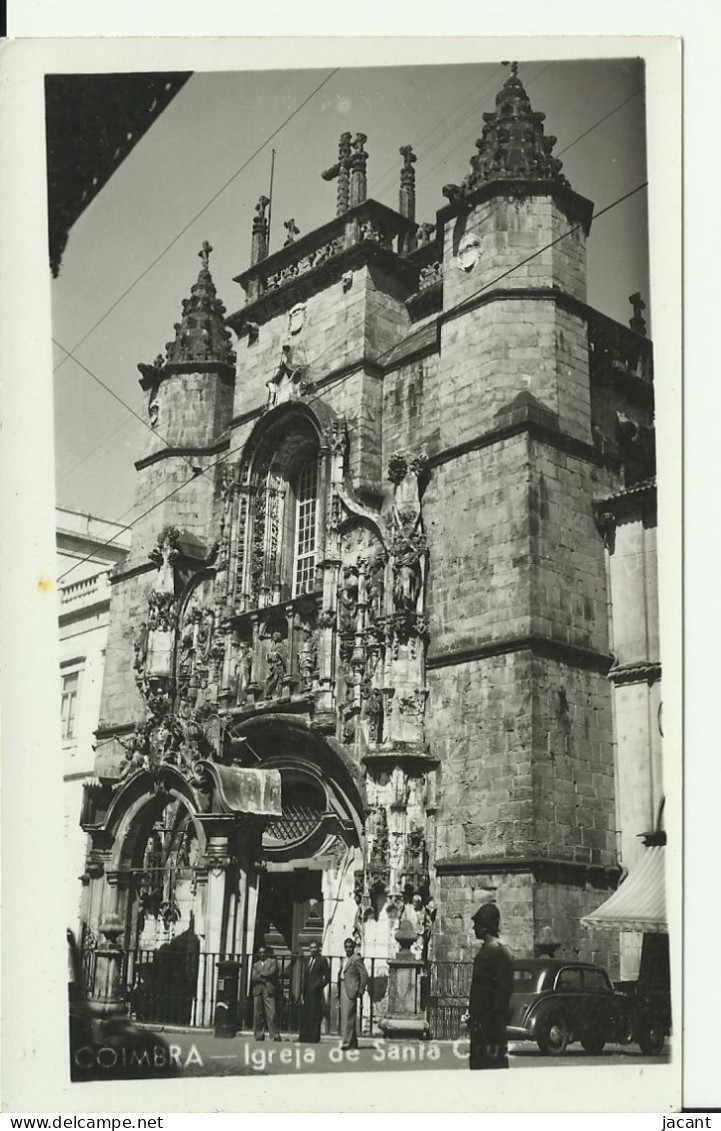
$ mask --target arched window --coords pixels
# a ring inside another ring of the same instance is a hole
[[[298,596],[313,590],[315,586],[317,498],[318,492],[318,474],[317,457],[311,456],[301,466],[295,486],[296,507],[295,520],[295,538],[293,596]]]
[[[255,482],[249,544],[250,568],[250,607],[270,607],[314,591],[316,583],[316,566],[319,554],[318,503],[320,488],[319,448],[317,435],[305,421],[294,420],[290,426],[270,432],[255,457],[252,475]]]

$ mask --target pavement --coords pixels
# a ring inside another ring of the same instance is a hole
[[[387,1040],[381,1037],[362,1037],[357,1050],[342,1051],[339,1037],[324,1036],[318,1045],[298,1042],[291,1034],[284,1034],[280,1041],[256,1041],[251,1033],[240,1033],[232,1038],[217,1038],[211,1030],[148,1026],[169,1048],[169,1055],[184,1076],[230,1076],[382,1071],[424,1071],[435,1069],[468,1069],[468,1042],[464,1037],[454,1041],[422,1040]],[[645,1057],[635,1045],[612,1045],[597,1055],[590,1055],[577,1046],[572,1046],[560,1057],[542,1056],[534,1043],[517,1041],[509,1046],[510,1069],[541,1067],[660,1064],[670,1059],[670,1045],[661,1057]]]

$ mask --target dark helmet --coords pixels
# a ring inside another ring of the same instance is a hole
[[[500,918],[500,913],[496,904],[488,902],[480,906],[472,917],[473,922],[486,929],[492,934],[497,936],[499,934]]]

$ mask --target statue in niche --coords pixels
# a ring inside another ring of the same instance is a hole
[[[147,660],[148,640],[148,625],[146,621],[142,621],[140,625],[133,645],[135,657],[133,665],[134,670],[139,673],[143,672]]]
[[[251,647],[246,641],[241,641],[238,647],[238,653],[235,667],[236,689],[236,704],[240,705],[245,702],[247,697],[249,684],[251,683],[251,670],[252,658]]]
[[[368,615],[371,621],[377,620],[383,612],[385,557],[381,552],[368,557],[365,577],[366,585],[366,599]]]
[[[268,390],[267,410],[296,397],[301,396],[311,391],[312,383],[308,379],[308,368],[304,348],[298,343],[285,342],[281,348],[281,358],[277,372],[265,383]]]
[[[174,527],[168,527],[158,538],[157,543],[149,556],[160,572],[155,585],[155,591],[159,593],[172,593],[174,589],[174,572],[175,564],[179,555],[178,541],[180,536],[179,530]]]
[[[403,918],[409,923],[416,935],[416,940],[411,946],[411,951],[416,959],[421,959],[423,954],[426,925],[426,914],[421,895],[417,893],[412,896],[411,904],[406,904],[403,909]]]
[[[359,572],[356,566],[346,566],[343,570],[343,578],[339,594],[339,628],[341,632],[355,631],[355,622],[358,600]]]
[[[383,716],[384,712],[382,691],[378,688],[370,688],[366,710],[368,722],[368,740],[372,743],[381,743],[383,736]]]
[[[282,634],[276,630],[272,635],[270,648],[266,654],[266,677],[264,691],[265,698],[278,698],[282,696],[283,688],[283,682],[286,677],[286,662]]]
[[[304,641],[298,652],[298,664],[302,691],[310,691],[314,681],[317,677],[317,644],[314,630],[308,625],[303,624],[301,627],[305,637]]]
[[[425,540],[422,536],[408,537],[401,536],[396,541],[394,548],[393,579],[393,599],[395,612],[416,612],[419,596],[421,592],[423,579],[421,562],[425,552]]]

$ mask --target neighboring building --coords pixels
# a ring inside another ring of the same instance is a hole
[[[130,538],[125,528],[90,515],[57,507],[57,561],[60,595],[60,674],[63,795],[68,867],[66,910],[68,926],[76,930],[80,915],[81,893],[80,879],[87,838],[80,825],[83,786],[94,774],[94,734],[98,721],[110,606],[109,571],[126,556]]]
[[[663,816],[665,802],[662,766],[662,740],[663,736],[658,598],[656,481],[654,477],[638,481],[596,504],[597,520],[605,540],[609,573],[611,647],[615,661],[608,675],[613,687],[616,778],[616,827],[619,831],[619,858],[625,872],[617,892],[586,919],[586,926],[620,932],[620,974],[623,981],[637,978],[644,950],[644,965],[652,962],[662,968],[653,977],[668,980],[668,925],[666,911],[664,865],[666,838]],[[651,431],[622,419],[627,442],[645,448],[650,460],[654,441]]]
[[[227,320],[209,270],[209,246],[167,352],[141,368],[150,421],[161,433],[136,464],[145,517],[134,526],[129,560],[115,573],[95,781],[86,788],[83,823],[90,836],[86,917],[94,931],[108,914],[120,915],[126,946],[157,947],[175,934],[196,933],[204,952],[250,953],[262,938],[285,953],[319,937],[327,954],[341,954],[344,935],[357,933],[367,955],[391,957],[414,891],[436,914],[425,949],[438,960],[469,958],[475,948],[469,915],[484,899],[499,902],[506,941],[521,955],[552,944],[619,967],[619,936],[580,923],[611,894],[660,795],[658,743],[637,721],[648,672],[634,676],[631,667],[659,663],[651,636],[641,654],[628,637],[614,668],[607,609],[622,577],[621,536],[609,565],[599,511],[622,506],[654,472],[652,355],[637,301],[630,329],[602,315],[586,304],[586,242],[594,207],[569,186],[514,68],[489,115],[464,184],[446,186],[435,228],[415,223],[414,154],[404,146],[398,212],[366,198],[366,137],[342,134],[337,164],[322,175],[337,182],[337,216],[310,233],[268,255],[267,199],[257,204],[250,267],[238,277],[247,302]],[[636,566],[648,589],[643,615],[655,624],[653,549],[648,531]],[[638,626],[614,617],[616,642]],[[613,689],[620,728],[615,762]]]

